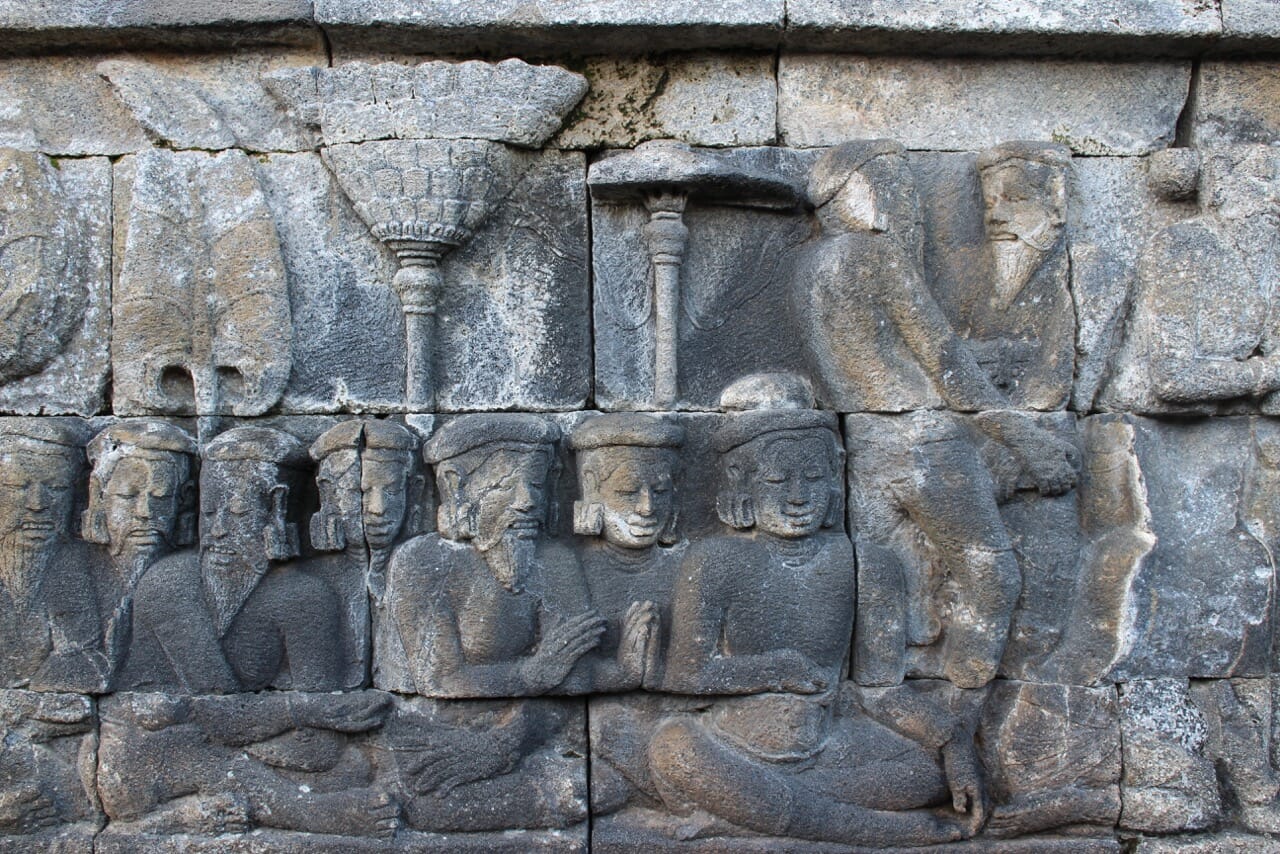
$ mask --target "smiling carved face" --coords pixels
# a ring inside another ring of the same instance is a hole
[[[615,447],[608,450],[615,464],[597,488],[595,497],[603,508],[603,535],[608,542],[626,548],[647,548],[656,544],[663,532],[669,527],[674,509],[675,495],[670,456],[664,449],[639,447]]]
[[[756,528],[774,536],[790,539],[810,536],[821,528],[829,513],[832,491],[831,477],[832,465],[829,456],[829,443],[815,437],[775,439],[765,447],[752,480],[752,499]]]

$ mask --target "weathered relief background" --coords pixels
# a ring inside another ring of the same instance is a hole
[[[0,1],[0,852],[842,852],[916,849],[997,852],[1280,852],[1280,80],[1280,6],[1272,0],[938,1],[728,0],[712,3],[390,0]]]

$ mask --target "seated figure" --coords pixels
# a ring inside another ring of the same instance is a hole
[[[588,609],[576,560],[569,550],[545,537],[551,502],[549,496],[559,430],[553,423],[537,416],[497,413],[460,416],[441,427],[424,447],[424,457],[433,465],[440,498],[438,532],[413,538],[396,549],[388,567],[386,601],[375,636],[382,645],[375,652],[375,685],[384,689],[437,697],[522,697],[557,691],[579,659],[598,644],[605,622]]]
[[[851,541],[836,529],[841,512],[843,455],[833,414],[812,410],[810,400],[757,400],[770,408],[731,414],[715,437],[726,483],[717,505],[723,520],[743,533],[709,540],[690,550],[676,589],[667,682],[670,689],[695,694],[743,695],[718,699],[703,714],[675,714],[658,727],[648,748],[649,769],[656,788],[672,811],[700,810],[740,828],[776,836],[851,844],[936,844],[973,835],[983,818],[972,739],[958,738],[942,704],[919,703],[896,729],[881,722],[898,720],[894,715],[850,706],[838,690],[854,617],[854,566]]]
[[[85,546],[71,537],[76,490],[84,469],[83,439],[68,421],[49,418],[7,418],[0,421],[0,687],[91,692],[103,690],[107,666],[90,568],[92,557]]]
[[[180,547],[192,545],[195,539],[197,446],[193,438],[179,426],[156,419],[133,419],[113,424],[96,435],[86,446],[91,467],[88,507],[83,516],[83,539],[104,546],[95,578],[106,652],[113,669],[118,668],[129,647],[135,589],[142,575],[155,562]]]
[[[288,519],[291,485],[304,465],[305,452],[297,438],[268,427],[236,427],[218,436],[204,448],[200,485],[200,552],[184,551],[163,558],[147,568],[136,589],[130,648],[117,683],[121,690],[176,690],[194,693],[222,693],[271,687],[301,690],[329,690],[343,687],[337,598],[324,581],[280,561],[298,555],[295,525]]]
[[[675,484],[676,450],[684,443],[684,430],[677,425],[646,414],[608,414],[587,419],[571,433],[569,444],[576,453],[580,499],[575,505],[574,533],[591,537],[580,546],[579,556],[593,609],[607,621],[600,644],[583,658],[569,680],[581,677],[583,692],[625,691],[642,687],[655,690],[662,687],[666,641],[671,625],[671,596],[686,543],[675,533],[678,514]]]

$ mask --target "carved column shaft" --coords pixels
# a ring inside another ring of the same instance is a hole
[[[680,271],[688,239],[688,228],[683,224],[682,215],[687,198],[683,193],[657,193],[644,198],[651,217],[644,229],[654,273],[655,303],[655,338],[654,405],[661,408],[673,405],[678,399],[678,324]]]

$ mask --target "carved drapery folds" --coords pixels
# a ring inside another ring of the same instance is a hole
[[[659,138],[620,152],[562,149],[588,79],[567,69],[515,60],[314,64],[313,54],[264,52],[191,71],[166,56],[94,57],[87,67],[148,141],[110,160],[0,148],[0,825],[0,852],[29,843],[104,851],[501,850],[839,851],[948,845],[994,851],[1116,850],[1119,837],[1221,828],[1280,833],[1280,767],[1275,575],[1280,539],[1280,379],[1275,322],[1280,156],[1272,145],[1205,145],[1138,158],[1078,157],[1059,141],[993,139],[933,152],[914,140],[848,138],[817,150],[778,146],[710,148]]]

